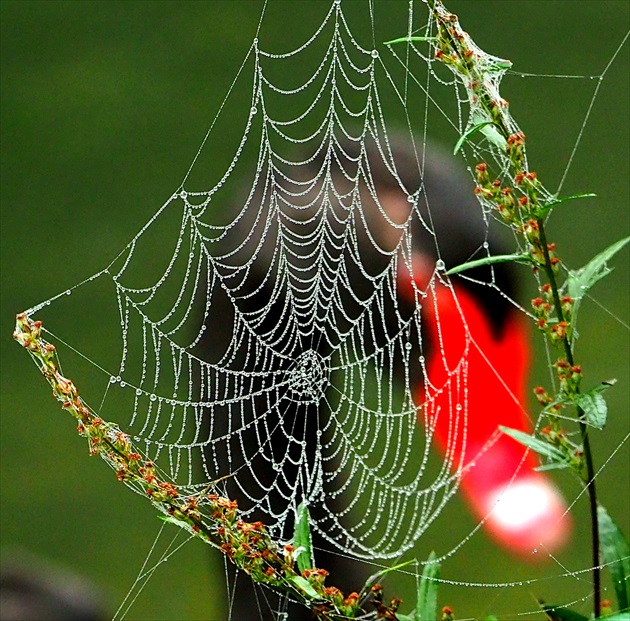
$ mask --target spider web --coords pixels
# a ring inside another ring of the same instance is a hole
[[[425,182],[436,168],[451,167],[441,152],[426,141],[429,116],[437,114],[456,138],[482,119],[474,105],[468,113],[469,95],[422,47],[383,48],[354,35],[342,2],[335,1],[305,40],[287,52],[264,40],[265,11],[257,34],[222,108],[234,98],[247,96],[251,104],[243,120],[243,132],[228,163],[213,162],[212,127],[179,188],[106,269],[68,291],[27,311],[33,315],[52,303],[65,306],[96,289],[110,290],[120,320],[114,327],[121,346],[117,363],[96,362],[111,378],[98,412],[127,430],[137,448],[188,495],[213,487],[237,499],[244,519],[263,519],[278,540],[290,538],[297,505],[309,505],[313,529],[341,553],[362,559],[396,558],[415,544],[455,494],[471,458],[467,455],[469,351],[476,346],[459,309],[466,345],[455,360],[443,350],[440,337],[429,337],[428,317],[439,317],[437,295],[459,298],[444,268],[492,253],[495,238],[489,206],[468,199],[461,210],[473,208],[476,214],[449,214],[445,223]],[[469,285],[490,290],[512,308],[519,308],[507,286],[497,284],[498,272],[489,268],[481,278],[467,278]],[[460,215],[468,221],[470,237],[454,255],[447,250],[448,222]],[[432,34],[432,23],[423,4],[410,4],[406,31]],[[496,161],[495,136],[491,135],[470,150],[474,158]],[[480,51],[497,89],[507,64]],[[435,430],[440,417],[449,421],[447,442],[436,450]],[[428,358],[438,359],[446,374],[438,385],[431,381]],[[454,102],[438,100],[433,84],[445,85]],[[497,438],[492,437],[474,453],[482,455]],[[84,356],[98,361],[98,353],[89,351]]]

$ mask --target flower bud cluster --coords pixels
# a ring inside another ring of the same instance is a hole
[[[388,619],[396,619],[396,613],[402,601],[398,598],[395,597],[390,600],[389,605],[386,605],[383,600],[383,586],[377,583],[371,587],[372,600],[372,604],[375,608],[377,612],[377,618]]]
[[[211,493],[187,495],[173,483],[163,479],[152,461],[143,461],[141,454],[133,449],[129,436],[117,426],[93,414],[81,398],[73,382],[59,373],[54,346],[42,340],[42,322],[30,320],[24,313],[16,317],[15,340],[30,352],[53,389],[54,396],[78,421],[77,432],[88,439],[90,454],[99,455],[113,467],[119,480],[145,493],[152,503],[182,527],[204,540],[220,548],[225,555],[240,568],[250,574],[255,581],[262,582],[283,590],[291,589],[292,596],[300,598],[323,616],[355,618],[359,609],[359,597],[355,592],[346,598],[337,587],[324,587],[327,572],[323,569],[312,568],[302,572],[302,576],[318,594],[317,599],[291,582],[291,577],[297,577],[293,547],[288,543],[281,553],[261,522],[248,523],[239,518],[237,502]]]
[[[558,428],[557,421],[540,430],[540,436],[553,446],[560,450],[563,455],[564,461],[569,467],[582,476],[584,475],[585,470],[584,455],[582,446],[572,442],[569,436],[565,430]]]
[[[559,358],[554,364],[560,384],[560,389],[562,393],[570,397],[579,391],[579,386],[582,379],[582,369],[580,365],[572,365],[563,358]]]

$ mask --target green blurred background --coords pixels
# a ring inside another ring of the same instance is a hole
[[[10,340],[15,313],[62,291],[107,265],[180,183],[251,42],[263,4],[257,1],[165,2],[1,1],[2,89],[2,314],[1,519],[3,562],[18,548],[39,553],[89,578],[102,593],[112,613],[132,585],[161,525],[146,502],[127,491],[98,459],[89,459],[85,442],[75,434],[73,422],[61,412],[26,354]],[[533,73],[599,75],[628,29],[630,4],[625,1],[510,1],[452,0],[449,4],[483,49],[513,61],[515,70]],[[564,192],[594,191],[599,197],[559,208],[549,227],[568,266],[577,267],[629,230],[629,53],[626,45],[606,75],[565,185]],[[451,604],[461,617],[534,610],[537,596],[563,603],[588,595],[588,576],[545,579],[564,572],[557,563],[522,563],[497,548],[480,533],[443,566],[444,578],[469,582],[541,579],[523,588],[443,587],[441,602]],[[629,269],[627,248],[615,261],[616,271],[593,291],[598,303],[584,305],[578,357],[592,383],[615,376],[620,382],[610,393],[610,424],[594,440],[597,464],[603,464],[629,431],[628,294]],[[530,159],[549,188],[556,188],[586,113],[596,81],[507,77],[502,90],[528,139]],[[191,542],[159,568],[127,616],[131,619],[223,619],[222,560],[199,544]],[[626,442],[599,477],[600,498],[628,533],[630,456]],[[265,24],[265,37],[277,49],[321,18],[327,2],[284,2],[276,19]],[[430,549],[447,552],[476,525],[463,506],[456,501],[432,532],[434,539],[419,542],[417,554],[425,559]],[[559,560],[572,572],[590,566],[583,498],[576,505],[576,535]],[[376,15],[404,35],[406,2],[376,1]],[[236,110],[228,109],[217,130],[217,144],[240,136],[241,122]],[[62,319],[53,328],[62,336],[100,322],[98,316]],[[578,487],[565,477],[556,477],[570,499],[576,498]],[[350,16],[360,16],[364,3],[346,2]],[[535,371],[539,382],[547,379],[545,368]],[[588,601],[577,605],[588,612]]]

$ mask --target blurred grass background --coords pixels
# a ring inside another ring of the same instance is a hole
[[[10,340],[15,313],[59,293],[107,265],[180,183],[251,42],[263,3],[255,1],[1,1],[2,74],[2,310],[0,321],[2,367],[1,465],[2,491],[0,523],[4,562],[18,546],[59,562],[90,579],[102,592],[112,613],[132,584],[161,524],[147,503],[128,492],[99,460],[88,458],[85,441],[76,435],[72,421],[62,413],[25,353]],[[599,75],[628,28],[630,5],[624,1],[516,1],[452,0],[449,5],[484,50],[512,60],[518,72]],[[585,130],[563,193],[595,192],[599,198],[562,206],[551,220],[551,234],[568,266],[577,267],[629,231],[629,56],[627,44],[607,75]],[[615,261],[616,271],[592,292],[604,309],[590,302],[582,311],[579,355],[591,384],[614,376],[621,380],[609,394],[610,423],[594,440],[597,464],[602,464],[628,432],[629,265],[627,248]],[[550,189],[558,184],[590,102],[594,81],[507,77],[502,90],[528,139],[530,160]],[[222,619],[225,596],[221,558],[193,542],[160,567],[128,615],[128,619]],[[563,603],[588,594],[588,577],[541,581],[523,588],[495,589],[444,587],[441,599],[463,616],[534,610],[534,595]],[[499,550],[479,533],[443,567],[444,578],[470,582],[517,581],[563,573],[558,564],[524,564]],[[600,498],[627,533],[629,529],[630,454],[626,442],[599,477]],[[422,539],[416,553],[424,559],[431,548],[447,552],[476,525],[461,504],[455,502],[438,523],[434,540]],[[284,4],[283,18],[265,24],[265,37],[277,47],[323,14],[320,2],[292,2]],[[590,566],[584,500],[576,505],[576,533],[570,547],[559,559],[573,572]],[[53,329],[61,335],[98,325],[99,315],[65,319]],[[218,141],[241,134],[236,111],[228,109],[217,130]],[[400,15],[400,35],[405,35],[404,2],[376,1],[377,16]],[[571,500],[579,488],[565,477],[556,477]],[[532,381],[546,381],[546,369],[538,368]],[[360,12],[359,2],[347,2],[350,15]]]

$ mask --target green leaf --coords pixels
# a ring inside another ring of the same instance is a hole
[[[456,144],[454,148],[453,154],[456,155],[466,141],[473,135],[485,127],[489,125],[495,125],[494,121],[484,121],[474,125],[463,134],[459,139]]]
[[[436,37],[431,37],[411,36],[407,36],[384,42],[385,45],[390,45],[402,43],[421,42],[436,42],[440,40]]]
[[[161,520],[165,522],[173,524],[181,528],[182,526],[182,520],[179,520],[172,516],[168,515],[163,515],[161,514],[156,517]]]
[[[624,611],[601,617],[600,617],[595,621],[630,621],[630,611]]]
[[[607,564],[611,574],[618,604],[619,610],[627,610],[630,606],[630,545],[621,531],[609,515],[604,507],[599,505],[597,511],[598,522],[600,531],[599,535],[602,560]]]
[[[586,265],[580,269],[574,271],[570,271],[566,283],[568,295],[574,300],[572,310],[573,322],[576,321],[577,313],[582,299],[588,290],[595,284],[610,273],[613,269],[608,267],[607,262],[630,241],[630,236],[616,242],[597,255]]]
[[[297,587],[301,591],[309,597],[310,599],[321,600],[322,598],[318,592],[314,588],[307,579],[301,576],[297,575],[290,575],[287,579]]]
[[[415,617],[416,621],[433,621],[437,619],[437,613],[438,609],[437,596],[439,585],[438,580],[440,572],[440,563],[435,562],[436,554],[432,551],[425,565],[418,585],[417,596],[417,602],[415,612]]]
[[[511,437],[521,444],[529,448],[539,454],[549,458],[552,462],[559,463],[566,463],[564,455],[560,449],[548,443],[522,431],[502,426],[498,428],[505,434]]]
[[[605,426],[607,415],[607,405],[605,399],[601,394],[601,390],[594,389],[586,393],[576,394],[573,399],[576,404],[583,410],[586,418],[586,422],[592,426],[600,430]]]
[[[580,393],[572,397],[571,400],[584,411],[586,419],[586,423],[598,429],[602,429],[605,425],[607,416],[607,405],[601,393],[616,384],[617,379],[612,379],[603,382],[585,393]]]
[[[295,550],[296,562],[300,572],[314,567],[314,562],[312,544],[310,529],[310,518],[308,508],[305,503],[300,503],[296,511],[293,543]]]
[[[534,471],[541,472],[558,469],[563,469],[568,468],[572,465],[567,461],[559,462],[545,464],[534,468]]]
[[[509,70],[513,65],[512,61],[505,59],[501,59],[495,58],[491,64],[489,69],[502,70]]]
[[[476,260],[470,261],[450,269],[445,273],[448,275],[452,275],[481,266],[499,263],[514,262],[527,264],[532,262],[529,254],[512,254],[510,255],[495,255]]]
[[[548,618],[552,621],[589,621],[588,618],[578,613],[566,608],[558,606],[547,605],[541,602],[541,606]]]
[[[543,204],[536,212],[536,216],[543,218],[555,207],[559,205],[576,199],[585,198],[596,197],[597,195],[593,193],[581,193],[579,194],[571,195],[566,197],[558,198],[553,198],[549,201]]]
[[[476,112],[471,116],[471,122],[473,127],[480,126],[480,130],[484,135],[488,141],[490,143],[502,150],[504,150],[507,144],[506,139],[498,129],[498,125],[489,119],[489,115]]]
[[[361,595],[363,596],[368,593],[372,586],[380,581],[383,577],[389,573],[410,565],[416,562],[415,558],[411,560],[389,567],[383,569],[375,573],[368,577],[363,586],[361,590]]]

